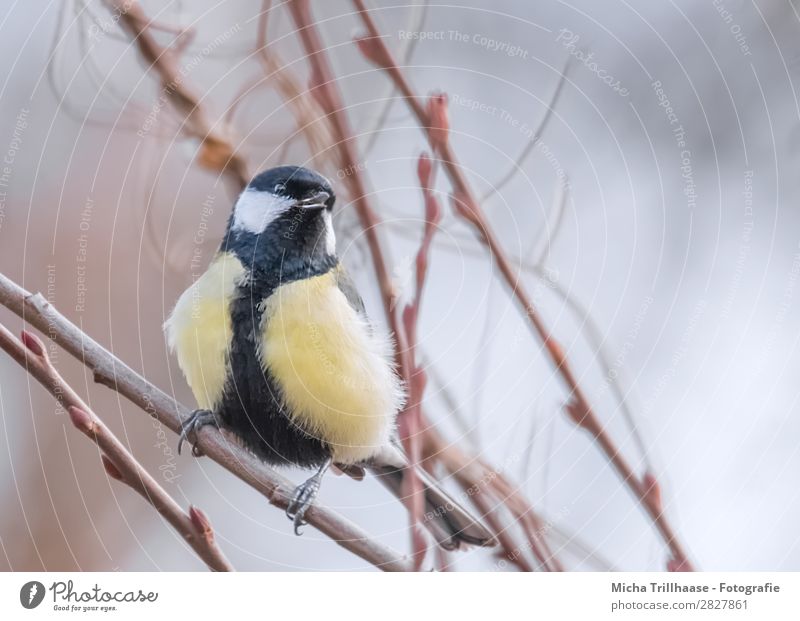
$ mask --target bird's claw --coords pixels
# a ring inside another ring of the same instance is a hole
[[[192,446],[192,456],[199,457],[203,455],[202,451],[198,447],[196,435],[198,430],[202,427],[208,425],[212,425],[218,428],[219,425],[214,415],[210,410],[199,409],[192,412],[186,420],[182,422],[177,451],[179,455],[181,454],[182,444],[186,441],[190,442]]]
[[[313,503],[319,491],[321,483],[321,473],[317,473],[295,489],[293,496],[287,507],[286,512],[287,517],[293,521],[295,534],[299,537],[302,533],[300,528],[308,523],[304,519],[304,515]]]

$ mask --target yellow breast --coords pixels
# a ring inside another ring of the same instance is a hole
[[[334,271],[323,275],[282,285],[264,303],[260,357],[263,366],[277,382],[292,419],[306,433],[323,440],[331,446],[335,461],[342,463],[354,463],[369,458],[388,442],[393,429],[396,412],[402,404],[402,394],[388,357],[387,343],[374,335],[368,323],[350,305],[336,283]]]
[[[189,384],[200,408],[213,410],[222,398],[227,377],[228,357],[231,335],[230,301],[245,270],[239,260],[231,253],[221,253],[212,262],[207,271],[182,294],[165,325],[169,345],[176,354],[179,365]]]

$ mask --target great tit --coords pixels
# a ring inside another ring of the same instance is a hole
[[[274,465],[287,464],[316,469],[316,473],[296,489],[286,512],[299,535],[304,516],[318,492],[323,475],[331,465],[358,478],[368,469],[399,497],[410,466],[395,437],[396,417],[403,404],[403,389],[391,361],[391,343],[369,324],[362,299],[338,259],[332,217],[335,194],[328,180],[312,170],[295,166],[279,166],[256,175],[237,199],[220,248],[206,271],[180,297],[164,326],[168,341],[200,407],[183,424],[179,446],[186,438],[195,443],[198,428],[210,424],[230,430],[260,459]],[[427,499],[424,523],[442,547],[455,550],[462,542],[482,546],[494,544],[493,536],[450,497],[422,469],[417,469]]]

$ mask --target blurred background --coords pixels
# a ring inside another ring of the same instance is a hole
[[[798,278],[800,274],[799,138],[800,13],[788,0],[720,0],[635,3],[613,0],[457,2],[408,5],[372,0],[373,16],[418,92],[445,91],[449,97],[452,142],[498,234],[607,428],[637,472],[653,471],[662,485],[665,510],[698,567],[705,570],[800,570],[800,418]],[[196,164],[197,143],[181,133],[182,116],[163,97],[161,86],[104,1],[7,2],[0,18],[0,155],[0,270],[29,290],[41,292],[83,330],[164,390],[191,405],[191,394],[164,343],[161,325],[180,293],[201,273],[217,246],[235,195],[220,176]],[[565,391],[474,234],[447,209],[433,249],[419,332],[430,377],[425,410],[449,438],[472,448],[516,483],[548,523],[546,535],[568,569],[664,569],[665,552],[651,525],[596,446],[564,414]],[[0,358],[0,568],[4,570],[184,570],[204,567],[152,508],[104,473],[95,447],[78,434],[50,396],[4,354]],[[339,186],[349,173],[310,150],[256,53],[259,15],[268,10],[268,47],[305,89],[309,68],[285,5],[242,2],[145,2],[140,5],[161,26],[152,31],[162,46],[180,46],[179,67],[211,118],[239,145],[253,171],[288,162],[318,167]],[[238,570],[362,570],[369,567],[311,528],[297,539],[284,515],[210,460],[176,455],[176,437],[110,390],[96,386],[83,366],[61,351],[54,359],[61,372],[179,502],[203,507],[215,527],[220,544]],[[408,296],[424,217],[415,164],[427,144],[414,119],[382,73],[361,57],[351,38],[363,30],[348,1],[311,2],[359,143],[397,287]],[[374,482],[328,477],[320,498],[399,551],[409,547],[406,510]],[[353,210],[344,196],[335,218],[341,252],[376,323],[384,329],[380,297]],[[508,569],[490,552],[472,550],[454,558],[459,569]],[[0,321],[18,333],[21,320],[0,308]],[[446,205],[448,185],[440,173],[437,186]],[[553,97],[566,66],[563,89]]]

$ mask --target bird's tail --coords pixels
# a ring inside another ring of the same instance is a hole
[[[425,510],[422,517],[422,523],[430,532],[441,547],[447,550],[454,550],[465,544],[488,547],[496,544],[494,536],[477,519],[472,516],[445,492],[429,474],[420,468],[414,470],[423,488],[425,501]],[[392,493],[402,500],[405,492],[403,484],[404,477],[408,475],[410,467],[403,454],[398,450],[391,456],[391,460],[377,460],[367,466]]]

